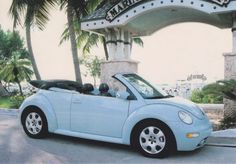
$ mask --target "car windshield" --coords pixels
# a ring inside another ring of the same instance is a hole
[[[141,95],[144,99],[156,99],[172,97],[160,89],[159,89],[155,87],[145,80],[139,76],[135,74],[125,74],[123,76]]]

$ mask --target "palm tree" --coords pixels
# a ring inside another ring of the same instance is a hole
[[[40,74],[38,70],[37,63],[36,63],[32,46],[31,37],[31,29],[32,25],[36,25],[42,31],[45,27],[45,25],[49,19],[49,9],[55,5],[56,4],[56,0],[36,0],[38,1],[32,0],[13,0],[11,6],[9,10],[9,13],[12,17],[14,21],[13,25],[14,29],[17,25],[22,25],[22,16],[24,19],[24,24],[26,35],[27,45],[31,62],[32,62],[32,66],[37,80],[40,80],[41,78]]]
[[[68,0],[67,3],[67,17],[69,33],[69,36],[71,44],[71,48],[73,60],[75,73],[76,81],[82,83],[81,73],[80,70],[80,66],[78,54],[76,39],[75,35],[74,24],[73,26],[74,22],[73,20],[74,16],[73,1],[74,0]]]
[[[67,33],[68,31],[67,39],[70,39],[71,45],[72,56],[73,60],[75,73],[76,81],[82,83],[82,79],[81,76],[79,59],[78,54],[77,45],[75,28],[75,24],[77,24],[79,23],[81,18],[87,13],[86,8],[86,6],[89,2],[86,0],[60,0],[61,9],[66,9],[67,17]],[[100,0],[95,0],[98,1]],[[76,20],[77,17],[77,22]],[[93,2],[95,2],[94,0]]]
[[[33,71],[30,69],[31,63],[28,59],[20,59],[20,55],[19,52],[13,52],[13,57],[7,60],[1,61],[0,62],[4,62],[4,64],[1,69],[0,71],[0,75],[1,79],[2,80],[8,83],[12,82],[13,83],[17,83],[20,91],[20,94],[23,95],[22,88],[20,83],[25,80],[30,80],[32,75],[33,75]]]

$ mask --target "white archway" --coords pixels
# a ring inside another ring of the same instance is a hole
[[[236,11],[236,1],[232,0],[227,5],[223,6],[218,5],[212,2],[214,0],[167,0],[169,1],[161,0],[136,0],[136,4],[131,5],[123,10],[114,9],[114,4],[118,4],[129,0],[120,0],[113,4],[110,2],[105,5],[96,11],[90,16],[83,19],[81,26],[83,30],[89,30],[104,34],[106,33],[105,29],[110,28],[118,27],[122,27],[126,29],[132,33],[134,31],[140,32],[141,28],[136,27],[140,25],[140,21],[144,20],[150,24],[148,25],[153,25],[162,24],[162,26],[156,26],[156,29],[150,30],[154,32],[166,26],[174,23],[188,21],[203,22],[217,26],[223,28],[228,28],[232,27],[231,15],[232,11]],[[113,15],[113,19],[107,19],[109,16],[112,10],[116,11]],[[138,35],[144,35],[141,33],[134,33],[133,36]],[[148,29],[141,29],[147,31],[151,31]]]

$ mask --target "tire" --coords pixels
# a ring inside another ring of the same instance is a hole
[[[37,139],[46,137],[48,133],[48,129],[47,122],[46,118],[44,114],[41,110],[36,108],[31,108],[33,109],[26,109],[26,110],[22,115],[22,122],[23,128],[25,132],[28,136],[32,138],[36,138]]]
[[[176,149],[175,139],[173,134],[169,128],[163,123],[158,121],[148,121],[142,123],[135,128],[133,134],[131,141],[131,145],[144,156],[154,158],[163,158],[168,156],[170,152],[175,151]]]

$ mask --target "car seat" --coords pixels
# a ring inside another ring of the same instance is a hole
[[[109,91],[109,87],[106,83],[102,83],[102,85],[101,83],[99,87],[100,95],[103,96],[112,97],[112,95],[107,91]]]
[[[89,83],[87,83],[83,85],[83,93],[85,94],[94,95],[91,93],[94,89],[93,85]]]

